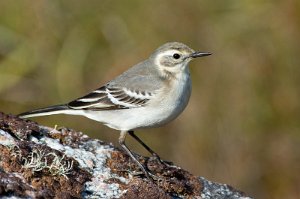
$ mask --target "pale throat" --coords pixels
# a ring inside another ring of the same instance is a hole
[[[162,77],[169,79],[175,79],[180,81],[186,79],[187,77],[188,79],[190,74],[189,70],[188,63],[182,63],[178,65],[173,67],[168,67],[159,65],[159,70]]]

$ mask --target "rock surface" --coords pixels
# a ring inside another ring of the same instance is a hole
[[[87,135],[67,128],[57,129],[41,126],[36,123],[29,120],[24,120],[12,115],[0,114],[0,197],[3,198],[184,198],[221,199],[250,198],[243,193],[227,185],[211,182],[201,177],[197,177],[182,169],[172,164],[169,166],[162,164],[153,157],[143,157],[135,154],[138,158],[158,179],[152,181],[143,176],[133,161],[122,151],[111,145],[98,140],[89,138]]]

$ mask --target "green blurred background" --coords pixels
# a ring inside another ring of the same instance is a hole
[[[0,0],[0,111],[14,114],[40,107],[67,102],[91,91],[135,64],[146,58],[155,48],[168,41],[180,41],[197,50],[214,52],[212,56],[194,61],[190,64],[193,82],[193,91],[189,105],[180,117],[168,125],[157,129],[141,130],[136,133],[166,160],[172,161],[195,174],[202,176],[214,181],[230,184],[257,198],[300,198],[300,55],[300,1],[258,0],[229,0],[203,1],[191,0],[141,1],[137,0],[127,1],[92,0],[88,1],[8,1]],[[52,116],[33,119],[44,125],[51,126],[65,126],[88,133],[92,137],[117,144],[118,132],[93,121],[81,117],[71,116]],[[149,155],[132,140],[128,139],[129,146],[140,154]]]

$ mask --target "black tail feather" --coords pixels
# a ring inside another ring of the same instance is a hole
[[[38,109],[31,111],[25,112],[18,115],[19,117],[23,118],[39,116],[54,114],[57,112],[58,114],[60,111],[67,110],[70,108],[66,105],[55,105],[53,106]]]

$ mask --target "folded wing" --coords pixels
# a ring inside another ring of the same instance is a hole
[[[140,107],[146,105],[148,101],[152,98],[153,95],[154,94],[146,91],[133,90],[122,87],[110,87],[108,84],[88,94],[69,103],[68,104],[69,108],[73,109],[96,110],[109,110],[126,109]]]

